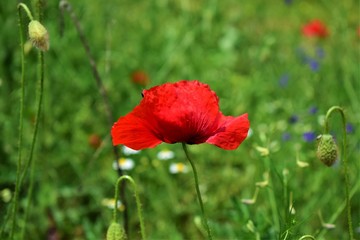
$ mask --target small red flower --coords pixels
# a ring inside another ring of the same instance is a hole
[[[144,71],[138,70],[136,71],[135,71],[131,74],[131,78],[132,82],[141,86],[145,86],[149,84],[150,82],[150,80],[148,76]]]
[[[316,19],[312,21],[303,26],[302,31],[303,35],[307,37],[316,37],[323,38],[327,37],[329,33],[327,28],[324,23],[317,19]]]
[[[175,83],[168,83],[143,91],[143,98],[139,105],[134,108],[133,111],[118,120],[113,126],[111,130],[113,145],[123,144],[133,149],[138,150],[146,148],[151,148],[163,142],[170,143],[183,142],[189,144],[198,144],[206,142],[228,150],[236,149],[247,136],[250,124],[246,113],[238,117],[224,116],[219,110],[218,98],[215,92],[211,90],[209,86],[198,81],[187,81],[183,80]]]
[[[102,142],[101,138],[96,134],[93,134],[88,137],[88,142],[91,147],[95,149],[98,149],[100,146]]]

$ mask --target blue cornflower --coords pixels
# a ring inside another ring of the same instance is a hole
[[[346,126],[346,132],[350,134],[353,133],[354,133],[355,129],[353,125],[351,123],[347,123]]]
[[[288,119],[288,121],[290,124],[294,124],[298,122],[299,118],[297,115],[293,115],[289,117],[291,118]]]
[[[307,132],[306,131],[303,135],[303,140],[306,142],[311,142],[315,140],[317,136],[316,136],[315,132],[311,131]]]
[[[311,107],[310,107],[308,111],[309,113],[309,114],[313,115],[317,113],[318,109],[317,107],[313,106]]]
[[[319,70],[320,66],[319,62],[314,59],[309,59],[308,62],[308,64],[310,68],[313,72],[317,72]]]
[[[284,0],[284,3],[288,5],[292,4],[293,0]]]

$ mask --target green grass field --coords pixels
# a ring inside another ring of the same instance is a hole
[[[351,200],[352,231],[354,239],[360,239],[360,124],[360,2],[355,0],[333,1],[288,0],[284,1],[191,0],[124,1],[70,1],[72,12],[77,16],[108,97],[109,107],[113,114],[112,122],[130,112],[142,100],[141,91],[164,83],[196,79],[209,85],[219,97],[221,111],[226,115],[237,116],[248,112],[251,132],[237,150],[227,151],[209,144],[189,145],[189,152],[197,167],[204,205],[213,239],[320,240],[350,239],[347,208],[344,160],[348,162],[348,187]],[[31,147],[37,112],[39,68],[39,50],[29,43],[27,29],[29,21],[24,11],[20,9],[25,43],[25,75],[22,145],[19,149],[19,133],[22,66],[17,1],[0,1],[0,239],[105,239],[107,230],[112,220],[111,203],[114,197],[114,187],[119,175],[113,168],[114,156],[106,107],[94,77],[88,57],[69,12],[59,10],[59,1],[41,1],[41,21],[49,33],[50,49],[44,53],[44,84],[42,105],[35,147],[29,169],[25,166],[31,157]],[[130,155],[118,147],[122,158],[128,158],[132,166],[124,165],[124,173],[132,177],[138,185],[147,239],[207,239],[206,232],[201,224],[201,213],[195,190],[193,173],[180,144],[163,144]],[[346,148],[343,147],[344,134],[341,116],[337,113],[331,116],[329,126],[339,148],[339,156],[334,165],[328,167],[316,158],[317,136],[324,133],[325,114],[333,106],[340,106],[345,111],[347,140]],[[140,228],[133,188],[127,183],[126,190],[128,221],[128,239],[141,239]],[[328,34],[324,37],[310,37],[302,34],[302,27],[314,19],[319,19],[325,24]],[[136,71],[148,76],[148,85],[138,85],[131,78]],[[35,19],[39,19],[37,0],[25,1]],[[14,197],[18,173],[25,173],[17,201]],[[119,223],[124,224],[124,207],[119,207]],[[158,152],[170,151],[174,154],[166,160]],[[19,206],[14,216],[14,202]],[[19,150],[22,155],[19,171]]]

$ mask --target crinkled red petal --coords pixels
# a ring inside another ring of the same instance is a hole
[[[244,141],[248,134],[250,123],[248,119],[248,114],[244,114],[238,117],[223,116],[220,126],[217,132],[206,141],[207,143],[212,144],[224,149],[229,150],[234,150]]]
[[[215,93],[209,87],[209,86],[198,81],[180,81],[176,83],[168,83],[150,89],[143,92],[144,98],[139,107],[147,113],[146,117],[153,125],[157,134],[161,140],[167,143],[183,142],[192,143],[203,143],[217,129],[219,118],[219,112],[218,99]]]

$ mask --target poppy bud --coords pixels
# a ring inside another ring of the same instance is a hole
[[[332,166],[337,158],[338,153],[338,149],[336,144],[332,136],[328,134],[324,134],[319,136],[318,137],[317,157],[326,165],[328,166]]]
[[[107,231],[106,240],[123,240],[127,239],[124,231],[122,227],[119,223],[113,222],[112,222]]]
[[[28,31],[30,40],[34,46],[38,48],[42,51],[47,51],[49,48],[49,35],[46,29],[39,21],[33,20],[29,23],[28,27]]]

